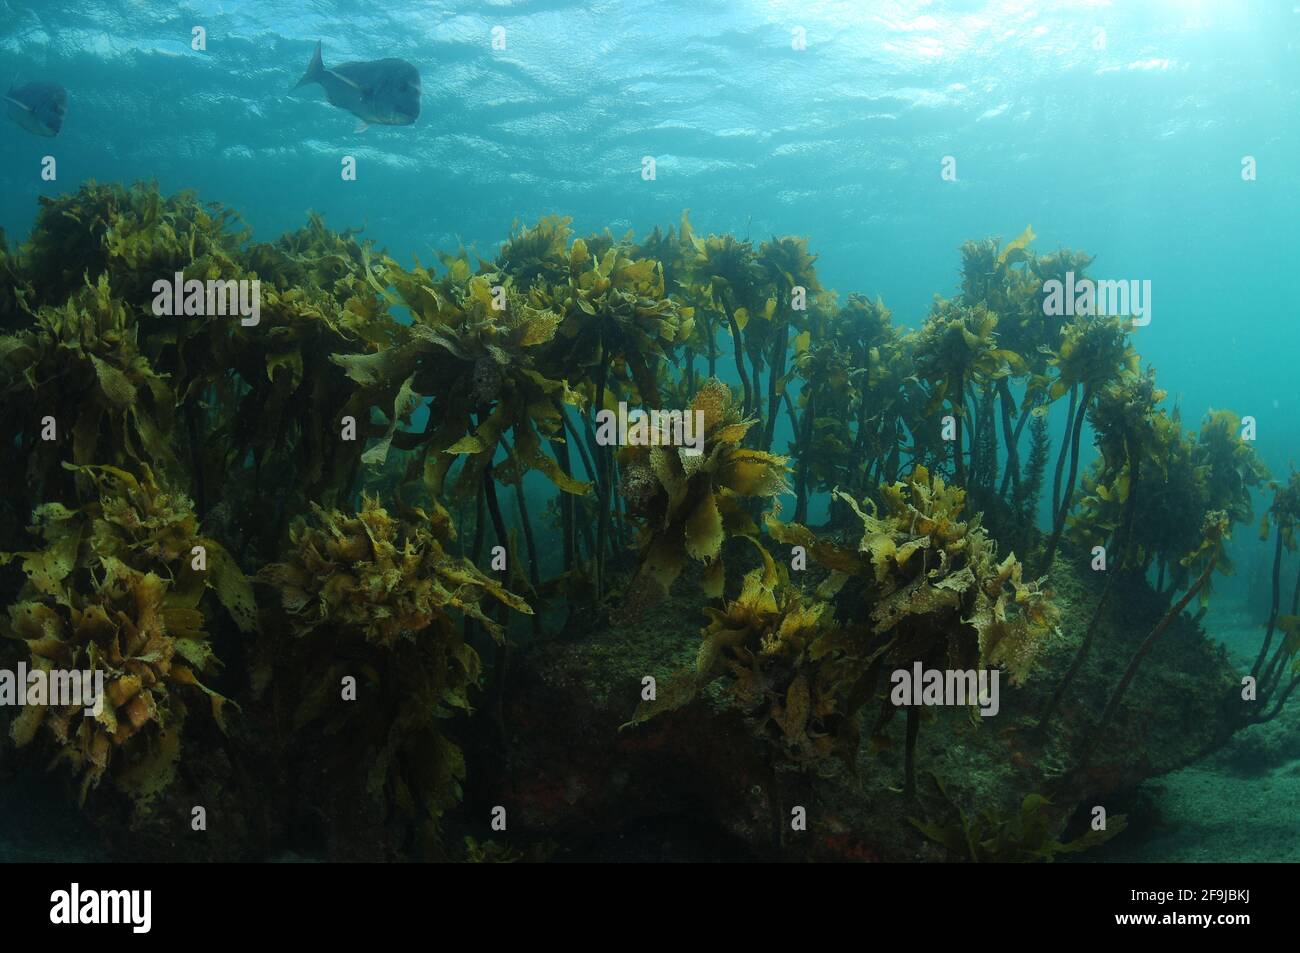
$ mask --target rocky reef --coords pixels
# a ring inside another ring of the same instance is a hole
[[[185,859],[285,857],[494,861],[616,856],[619,838],[652,825],[656,859],[1051,860],[1123,836],[1123,797],[1140,783],[1214,753],[1239,729],[1276,719],[1299,682],[1300,581],[1289,594],[1280,573],[1300,519],[1300,475],[1271,484],[1247,422],[1222,409],[1188,431],[1134,348],[1131,321],[1119,315],[1060,315],[1043,304],[1053,281],[1087,281],[1088,254],[1033,251],[1033,234],[964,244],[960,287],[910,331],[878,300],[823,288],[806,240],[697,236],[689,219],[646,236],[574,235],[566,218],[516,228],[488,260],[462,249],[407,268],[357,233],[330,231],[319,217],[273,243],[255,243],[234,212],[188,194],[93,183],[43,205],[28,241],[0,248],[0,421],[12,460],[0,473],[0,668],[94,673],[106,686],[99,712],[50,698],[0,709],[8,790],[49,766],[112,857]],[[1226,541],[1263,490],[1273,493],[1260,530],[1273,547],[1271,602],[1254,667],[1239,672],[1202,627],[1214,577],[1231,570]],[[1067,426],[1053,435],[1046,411],[1060,402]],[[1085,468],[1085,422],[1099,452]]]

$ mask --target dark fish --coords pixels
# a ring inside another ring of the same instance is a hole
[[[294,89],[317,82],[324,88],[329,103],[356,115],[360,121],[355,131],[361,132],[371,124],[406,125],[415,122],[420,110],[421,81],[417,69],[407,61],[393,58],[344,63],[330,69],[323,67],[321,43],[319,41],[308,69]]]
[[[17,88],[10,88],[4,97],[9,118],[26,130],[40,136],[53,137],[59,133],[67,108],[67,91],[58,84],[43,82],[33,82]]]

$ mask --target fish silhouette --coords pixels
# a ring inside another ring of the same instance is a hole
[[[353,114],[359,121],[355,131],[364,131],[370,124],[405,125],[413,123],[419,115],[421,88],[419,71],[407,61],[394,58],[366,61],[347,62],[330,69],[323,67],[322,46],[318,41],[313,57],[306,73],[294,88],[318,82],[324,89],[329,103]]]
[[[59,133],[67,110],[67,91],[56,83],[34,82],[16,88],[11,87],[5,96],[8,117],[24,129],[38,136],[53,137]]]

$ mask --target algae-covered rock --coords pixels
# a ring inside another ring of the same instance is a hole
[[[1215,713],[1233,677],[1222,651],[1187,617],[1178,621],[1137,678],[1124,711],[1084,776],[1069,776],[1074,746],[1100,712],[1110,687],[1137,644],[1166,608],[1158,597],[1136,585],[1106,617],[1104,634],[1052,733],[1044,740],[1035,736],[1036,715],[1068,662],[1098,594],[1095,582],[1061,559],[1053,569],[1055,599],[1062,609],[1061,631],[1045,644],[1037,671],[1017,688],[1003,688],[998,715],[979,719],[964,708],[931,708],[918,744],[918,793],[909,804],[901,789],[905,726],[895,720],[874,746],[863,743],[849,763],[825,761],[815,770],[773,757],[773,748],[746,716],[743,701],[717,684],[680,707],[620,732],[641,701],[647,675],[665,683],[674,671],[694,664],[702,640],[690,617],[703,606],[679,595],[626,626],[612,625],[579,641],[556,641],[535,646],[516,657],[504,714],[508,742],[504,755],[476,792],[478,801],[506,805],[514,836],[575,840],[609,838],[641,819],[678,814],[737,838],[757,857],[792,859],[888,860],[970,860],[922,833],[912,820],[942,828],[958,824],[958,813],[992,812],[998,819],[1018,816],[1028,795],[1040,795],[1048,804],[1033,803],[1053,836],[1068,842],[1086,830],[1069,824],[1075,813],[1116,804],[1116,795],[1195,760],[1222,741],[1225,727]],[[806,808],[807,830],[791,828],[798,807]]]

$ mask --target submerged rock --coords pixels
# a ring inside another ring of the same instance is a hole
[[[1228,723],[1215,717],[1219,701],[1235,681],[1222,649],[1186,616],[1178,620],[1140,672],[1119,717],[1085,773],[1070,775],[1071,752],[1098,716],[1110,689],[1136,646],[1167,608],[1145,585],[1132,585],[1115,600],[1090,658],[1046,739],[1035,737],[1036,716],[1071,659],[1101,588],[1059,558],[1053,573],[1064,614],[1062,634],[1047,648],[1040,671],[1021,688],[1004,688],[998,716],[982,720],[965,709],[934,709],[920,736],[918,797],[911,805],[903,798],[903,718],[887,727],[891,746],[873,753],[864,739],[852,764],[829,762],[820,771],[790,770],[772,762],[771,747],[716,685],[682,708],[620,732],[638,705],[645,675],[660,680],[695,659],[703,601],[676,594],[634,621],[532,646],[517,654],[505,696],[506,750],[477,778],[476,802],[506,806],[511,838],[548,838],[576,844],[616,843],[623,833],[654,821],[679,818],[693,830],[713,829],[723,853],[736,843],[756,859],[961,860],[920,832],[912,820],[948,827],[958,823],[956,811],[1011,816],[1030,793],[1044,794],[1053,835],[1076,834],[1071,818],[1096,806],[1118,809],[1119,796],[1143,781],[1183,767],[1227,739]],[[795,810],[806,809],[807,830],[792,830]]]

